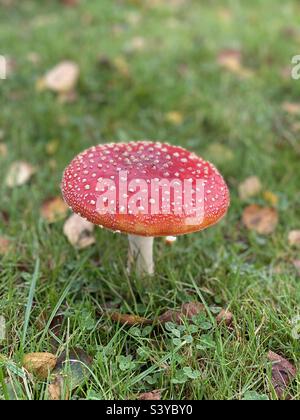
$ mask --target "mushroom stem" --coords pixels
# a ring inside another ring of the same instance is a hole
[[[153,251],[153,247],[154,237],[147,237],[132,235],[128,235],[129,241],[128,266],[128,271],[131,272],[132,270],[132,266],[135,265],[136,270],[139,275],[147,274],[151,276],[154,272]]]

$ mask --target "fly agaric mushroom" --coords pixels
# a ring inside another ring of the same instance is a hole
[[[220,174],[213,165],[192,153],[180,147],[156,142],[140,141],[127,143],[114,143],[95,146],[78,155],[65,170],[62,183],[62,190],[65,201],[75,213],[95,224],[117,232],[127,233],[129,237],[129,247],[128,268],[130,269],[135,261],[138,273],[154,274],[153,253],[153,237],[166,236],[176,236],[202,230],[216,223],[226,214],[230,200],[228,187]]]

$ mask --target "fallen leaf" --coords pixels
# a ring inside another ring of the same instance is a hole
[[[300,129],[300,122],[298,121],[296,122],[294,122],[291,126],[292,131],[296,133],[299,133]]]
[[[272,364],[272,383],[274,387],[276,393],[279,398],[282,398],[291,380],[295,378],[297,372],[295,367],[288,361],[282,357],[275,353],[270,350],[268,354],[268,359]]]
[[[294,259],[293,264],[298,274],[300,275],[300,260],[295,260]]]
[[[291,72],[292,70],[290,65],[288,65],[283,67],[278,71],[278,72],[280,76],[281,76],[283,80],[290,80],[291,78]]]
[[[138,400],[161,400],[161,390],[154,390],[149,392],[143,393],[142,393],[138,396]]]
[[[282,104],[282,109],[289,114],[294,115],[299,115],[300,113],[300,103],[287,102],[287,101]]]
[[[63,229],[64,233],[71,245],[77,249],[83,249],[88,247],[94,244],[96,240],[93,234],[95,226],[91,223],[85,220],[79,216],[74,214],[66,221]]]
[[[0,236],[0,256],[2,256],[6,255],[9,251],[11,247],[11,241],[8,239],[2,236]]]
[[[0,143],[0,157],[6,157],[8,153],[8,149],[6,144],[4,143]]]
[[[116,312],[112,312],[108,314],[112,320],[121,324],[134,325],[149,325],[153,324],[153,320],[151,320],[135,315],[127,314],[123,314]]]
[[[52,319],[51,323],[49,327],[49,331],[50,331],[57,337],[61,337],[62,335],[62,329],[64,322],[65,318],[63,314],[58,314]]]
[[[252,230],[262,235],[268,235],[274,232],[277,226],[278,222],[278,214],[276,210],[272,208],[264,207],[257,205],[253,204],[245,208],[243,215],[243,222],[246,227],[250,230]]]
[[[42,380],[47,378],[56,366],[57,360],[56,356],[50,353],[31,353],[24,356],[22,364],[25,369],[30,373],[31,373],[37,377]]]
[[[300,230],[293,230],[289,233],[288,238],[289,244],[292,246],[299,246],[300,244]]]
[[[239,191],[239,195],[240,199],[245,200],[252,197],[257,195],[261,192],[262,188],[262,185],[260,179],[256,176],[252,176],[250,177],[249,177],[239,185],[238,189]]]
[[[28,163],[23,161],[17,161],[12,164],[8,170],[8,172],[6,178],[5,183],[8,187],[12,188],[21,186],[27,183],[31,178],[34,175],[35,171],[34,167]]]
[[[58,401],[63,400],[61,399],[68,400],[69,399],[69,395],[68,391],[64,390],[64,380],[63,376],[58,374],[55,377],[52,381],[48,386],[48,394],[49,400],[54,401]]]
[[[163,324],[163,323],[170,322],[174,322],[178,324],[182,324],[183,323],[185,318],[190,319],[191,319],[195,316],[204,311],[205,309],[203,304],[199,302],[187,302],[189,303],[185,303],[181,306],[180,310],[169,310],[162,314],[159,318],[159,322]]]
[[[59,147],[59,140],[55,139],[53,140],[52,140],[46,144],[46,151],[49,156],[50,156],[54,155],[57,151]]]
[[[48,89],[58,93],[64,93],[68,92],[73,91],[76,85],[79,78],[79,68],[77,64],[73,62],[69,61],[63,61],[47,73],[42,80],[41,85]]]
[[[41,59],[38,53],[34,52],[29,52],[26,57],[29,62],[33,64],[37,64],[39,63]]]
[[[171,111],[167,113],[165,119],[166,117],[166,121],[176,126],[181,125],[183,122],[184,118],[182,113],[178,111]]]
[[[273,206],[277,206],[279,201],[279,197],[277,195],[270,191],[265,191],[263,194],[264,199]]]
[[[132,53],[134,52],[143,51],[144,50],[146,46],[146,39],[140,36],[136,36],[138,37],[134,37],[125,47],[125,51],[128,53]]]
[[[224,164],[224,162],[229,162],[233,160],[234,158],[234,154],[232,150],[226,146],[220,143],[211,143],[207,149],[207,154],[211,159],[211,160],[217,164]]]
[[[232,326],[233,320],[233,314],[228,310],[222,309],[218,315],[217,314],[216,320],[218,324],[223,323],[225,323],[228,327]]]
[[[193,301],[194,302],[190,302],[182,304],[181,309],[181,313],[186,317],[190,319],[194,316],[195,316],[204,311],[205,309],[204,305],[203,304],[199,302]]]
[[[68,212],[69,208],[61,197],[56,197],[45,200],[41,207],[41,217],[49,223],[54,223],[61,220],[65,218]]]
[[[9,223],[10,217],[9,213],[7,212],[8,211],[0,210],[0,221],[4,221],[3,222],[6,226]]]
[[[222,51],[218,54],[217,60],[218,64],[223,68],[243,78],[247,78],[252,76],[253,72],[242,65],[242,56],[240,51],[238,50],[230,49],[226,49]]]
[[[113,61],[112,61],[114,66],[118,73],[119,73],[126,78],[129,78],[130,76],[130,71],[129,66],[126,60],[121,56],[117,56],[119,57],[115,57]]]
[[[174,322],[178,324],[181,324],[182,322],[182,314],[177,310],[168,310],[159,316],[159,321],[162,325],[163,324],[167,322]]]
[[[66,351],[58,358],[56,366],[53,372],[53,378],[48,387],[49,400],[61,400],[63,396],[65,400],[68,399],[71,392],[85,382],[91,374],[90,369],[93,360],[86,352],[79,348],[75,348],[66,353]]]
[[[142,18],[141,14],[135,11],[131,12],[128,12],[125,17],[127,22],[131,25],[135,26],[139,24],[140,23]]]

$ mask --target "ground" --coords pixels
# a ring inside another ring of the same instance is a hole
[[[288,232],[299,227],[300,199],[297,112],[286,112],[282,104],[296,103],[300,93],[300,81],[293,80],[288,71],[292,57],[300,52],[299,7],[298,1],[261,0],[243,1],[150,1],[128,0],[91,2],[82,0],[76,7],[64,6],[58,1],[0,1],[0,53],[9,55],[15,62],[8,80],[0,80],[1,108],[0,119],[1,141],[7,145],[8,155],[0,159],[0,175],[3,180],[11,163],[22,159],[38,169],[30,183],[11,189],[1,182],[0,232],[13,242],[13,250],[0,259],[0,313],[6,320],[6,338],[0,344],[0,352],[6,359],[0,366],[1,398],[10,397],[3,380],[9,376],[17,387],[23,355],[32,352],[61,352],[69,348],[79,347],[92,357],[91,372],[69,398],[134,399],[142,392],[161,389],[163,399],[242,399],[246,396],[277,399],[266,354],[271,350],[298,366],[300,343],[292,333],[291,320],[299,314],[300,282],[292,263],[300,253],[288,244]],[[46,198],[59,196],[63,169],[76,154],[91,145],[108,141],[126,141],[139,139],[159,139],[183,146],[213,161],[227,180],[231,193],[231,206],[227,217],[218,225],[205,231],[181,237],[170,248],[159,238],[155,245],[156,274],[153,278],[139,279],[126,273],[127,238],[98,229],[96,245],[77,252],[62,234],[64,220],[50,225],[40,217],[40,206]],[[108,316],[107,309],[152,319],[164,312],[192,301],[202,302],[214,311],[215,307],[229,308],[234,317],[234,326],[218,325],[211,311],[179,330],[176,326],[151,327],[120,325]],[[80,65],[80,78],[75,99],[69,103],[59,101],[53,92],[41,90],[38,81],[50,68],[66,58]],[[266,190],[278,199],[279,224],[271,235],[263,236],[245,228],[241,222],[244,208],[250,203],[270,206]],[[47,385],[26,376],[17,392],[20,399],[47,399]],[[262,194],[244,201],[239,198],[238,185],[253,174],[264,184]],[[229,55],[228,50],[240,51],[243,67],[220,65],[220,53]],[[59,312],[64,323],[58,335],[49,334],[50,323]],[[300,384],[298,375],[287,391],[292,399],[300,398]]]

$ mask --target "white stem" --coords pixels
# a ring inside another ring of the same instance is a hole
[[[128,266],[128,272],[132,271],[132,266],[135,265],[136,270],[139,275],[147,274],[151,276],[154,272],[153,251],[153,247],[154,237],[147,237],[132,235],[128,235],[129,241]]]

